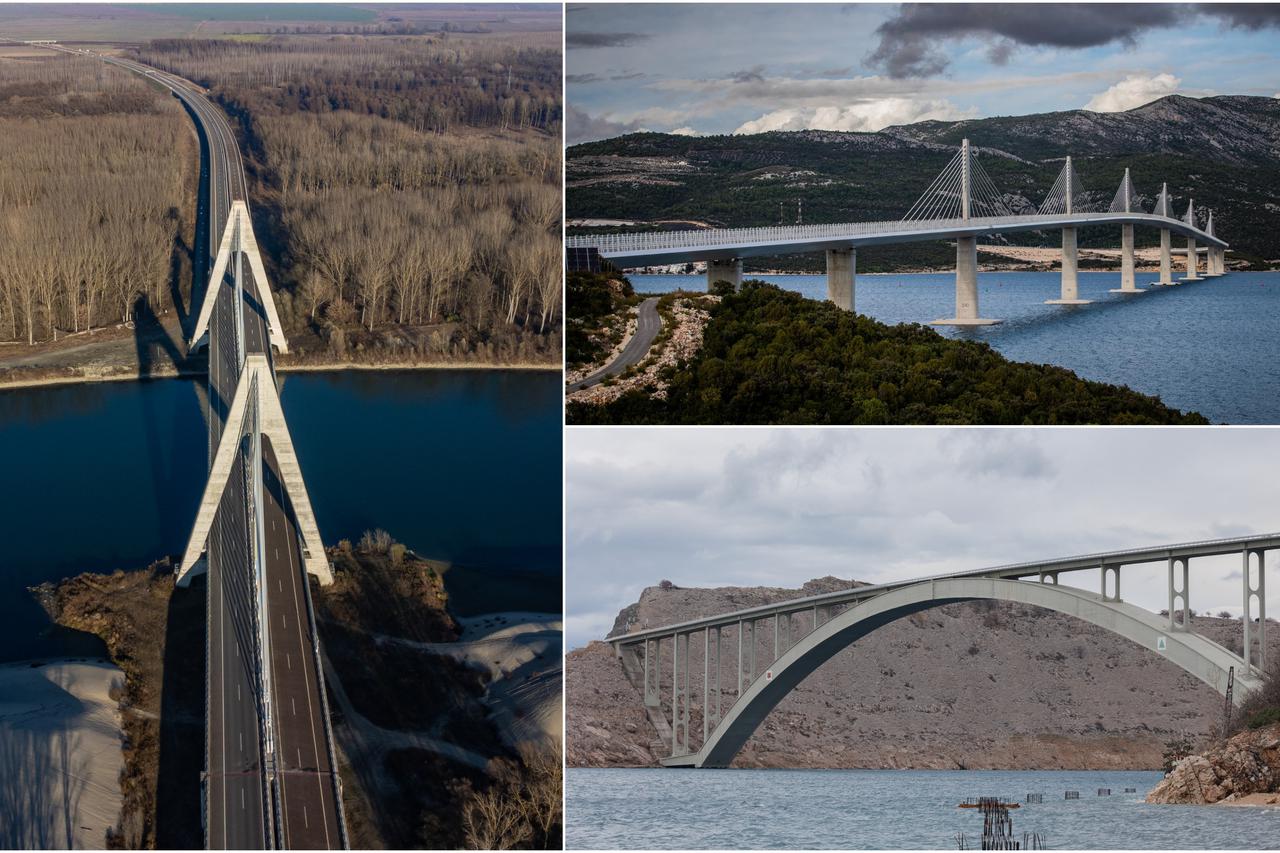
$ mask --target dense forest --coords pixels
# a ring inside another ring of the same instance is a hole
[[[289,37],[262,42],[159,40],[141,51],[140,59],[202,83],[235,120],[254,179],[251,201],[264,247],[272,257],[279,302],[291,335],[314,333],[331,357],[346,357],[355,349],[388,353],[393,346],[430,358],[475,357],[490,361],[559,360],[562,295],[560,261],[559,51],[449,36],[423,38]]]
[[[635,390],[604,406],[572,402],[567,409],[568,422],[578,424],[663,423],[682,424],[1183,424],[1206,423],[1205,418],[1168,408],[1157,399],[1122,387],[1087,381],[1063,368],[1009,361],[985,343],[947,339],[917,324],[890,326],[760,281],[747,281],[739,294],[725,291],[706,328],[703,346],[694,358],[669,370],[670,385],[665,401]]]
[[[139,298],[160,314],[172,306],[171,283],[182,277],[176,271],[190,262],[181,233],[193,215],[196,147],[187,117],[176,103],[125,71],[88,58],[53,54],[0,59],[0,340],[33,343],[57,339],[107,324],[130,321]]]

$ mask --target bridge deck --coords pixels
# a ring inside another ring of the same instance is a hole
[[[1034,576],[1099,568],[1103,566],[1123,566],[1180,558],[1197,558],[1241,553],[1246,549],[1269,550],[1280,548],[1280,533],[1273,533],[1106,552],[1005,565],[857,587],[836,592],[804,597],[705,617],[665,626],[611,636],[607,641],[618,647],[635,644],[649,639],[668,638],[673,634],[732,624],[738,622],[863,600],[893,590],[926,582],[957,578],[989,577],[1015,580]]]
[[[206,819],[207,842],[210,849],[260,849],[275,845],[266,819],[261,710],[255,669],[259,642],[256,628],[246,466],[238,464],[233,471],[212,526],[207,551],[209,601]],[[340,797],[332,764],[322,679],[317,671],[306,575],[301,561],[297,522],[280,485],[279,466],[268,441],[264,439],[266,594],[272,646],[269,654],[280,800],[276,817],[285,847],[296,849],[339,849],[344,846]],[[195,293],[210,274],[233,201],[248,199],[242,158],[225,115],[191,82],[129,60],[105,58],[170,88],[191,113],[206,151],[207,198],[199,213]],[[209,330],[208,418],[210,464],[241,376],[236,344],[235,258],[215,290],[192,299],[193,305],[215,298]],[[243,331],[245,354],[262,354],[272,361],[264,302],[246,257],[239,267],[244,279]]]
[[[638,234],[578,235],[566,239],[566,248],[593,248],[617,267],[630,268],[687,262],[822,252],[829,249],[848,249],[863,246],[990,236],[995,234],[1089,226],[1133,224],[1165,229],[1180,236],[1193,238],[1200,244],[1226,248],[1228,243],[1180,220],[1150,214],[1107,212],[970,218],[933,221],[896,221],[682,231]]]

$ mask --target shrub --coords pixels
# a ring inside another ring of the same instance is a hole
[[[1171,772],[1174,766],[1183,759],[1192,754],[1194,745],[1186,737],[1166,742],[1163,757],[1163,770],[1166,775]]]
[[[1280,707],[1271,707],[1255,713],[1249,716],[1246,724],[1249,729],[1257,729],[1280,722]]]
[[[390,557],[391,561],[394,566],[399,566],[403,565],[405,555],[407,550],[405,545],[398,543],[390,545]]]

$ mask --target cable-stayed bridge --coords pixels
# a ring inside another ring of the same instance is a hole
[[[675,231],[671,232],[572,236],[566,240],[567,255],[571,268],[590,266],[603,260],[620,269],[705,261],[708,288],[720,281],[741,287],[743,258],[825,252],[829,300],[847,310],[855,310],[856,254],[858,247],[941,240],[956,242],[955,316],[932,321],[940,325],[977,326],[1001,322],[980,316],[977,283],[977,239],[999,234],[1062,229],[1062,295],[1049,304],[1084,305],[1078,294],[1077,228],[1113,224],[1121,229],[1121,277],[1116,293],[1137,294],[1148,292],[1135,284],[1134,227],[1159,229],[1161,242],[1159,286],[1169,286],[1224,274],[1226,242],[1215,236],[1211,211],[1202,225],[1193,200],[1189,200],[1183,217],[1175,217],[1166,183],[1150,213],[1142,210],[1128,170],[1107,210],[1090,210],[1080,202],[1084,195],[1079,177],[1069,156],[1044,202],[1034,214],[1012,212],[1008,197],[995,186],[967,141],[901,220],[829,224]],[[1186,239],[1184,278],[1174,279],[1173,235]],[[1199,273],[1198,246],[1207,246],[1203,277]]]
[[[197,574],[207,574],[206,761],[202,787],[206,846],[211,849],[343,849],[348,843],[307,573],[326,585],[333,579],[280,401],[272,351],[288,351],[252,226],[243,165],[232,130],[221,110],[189,81],[130,60],[52,45],[53,50],[96,56],[167,87],[189,111],[199,133],[203,157],[192,300],[199,308],[187,348],[208,350],[208,479],[176,582],[186,587]]]
[[[1036,606],[1080,619],[1148,649],[1225,695],[1225,702],[1240,706],[1249,692],[1258,688],[1266,669],[1265,552],[1280,549],[1280,533],[1166,545],[1029,562],[866,586],[723,613],[714,613],[673,624],[641,628],[608,638],[629,681],[638,688],[648,718],[668,755],[662,762],[667,767],[726,767],[775,706],[826,661],[872,631],[911,614],[947,604],[979,600],[1005,601]],[[1240,554],[1243,605],[1241,653],[1231,651],[1196,632],[1191,604],[1192,560]],[[1167,610],[1159,615],[1123,600],[1120,575],[1127,566],[1167,564]],[[1090,589],[1058,583],[1062,574],[1095,571],[1099,586]]]

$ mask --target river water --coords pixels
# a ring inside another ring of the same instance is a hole
[[[1139,272],[1135,277],[1143,295],[1111,294],[1108,290],[1119,286],[1119,273],[1080,272],[1079,297],[1096,301],[1086,306],[1050,306],[1044,300],[1059,297],[1059,273],[1000,272],[979,274],[980,315],[1005,321],[997,326],[971,328],[935,327],[946,336],[985,341],[1012,360],[1060,365],[1088,379],[1123,385],[1154,396],[1179,409],[1198,411],[1215,423],[1280,424],[1280,360],[1276,354],[1280,336],[1280,273],[1238,273],[1174,287],[1148,287],[1159,275]],[[859,275],[856,284],[856,310],[889,324],[930,321],[954,315],[954,274],[948,274]],[[705,290],[705,276],[673,275],[629,275],[637,291],[657,293],[676,289]],[[815,299],[826,299],[826,276],[804,275],[754,276]]]
[[[1143,803],[1146,792],[1162,778],[1158,772],[1135,771],[668,770],[662,769],[569,769],[566,780],[566,846],[572,849],[646,848],[653,849],[767,848],[958,849],[957,836],[964,832],[971,847],[979,847],[983,819],[978,811],[957,808],[967,797],[998,796],[1004,801],[1024,803],[1029,793],[1043,794],[1043,804],[1026,804],[1010,812],[1016,839],[1026,832],[1040,833],[1049,849],[1280,849],[1280,809],[1260,807],[1155,806]],[[1065,800],[1066,791],[1079,791],[1080,799]],[[1098,789],[1109,789],[1110,796],[1099,796]]]
[[[455,612],[464,615],[503,610],[561,611],[561,385],[559,373],[547,371],[437,370],[283,374],[282,400],[323,538],[328,545],[379,526],[423,556],[455,562],[446,578]],[[202,414],[203,380],[168,379],[0,390],[0,468],[3,478],[0,536],[5,548],[0,572],[0,662],[63,654],[100,654],[102,646],[94,637],[53,629],[25,588],[81,572],[139,568],[184,549],[207,472],[207,434]]]

